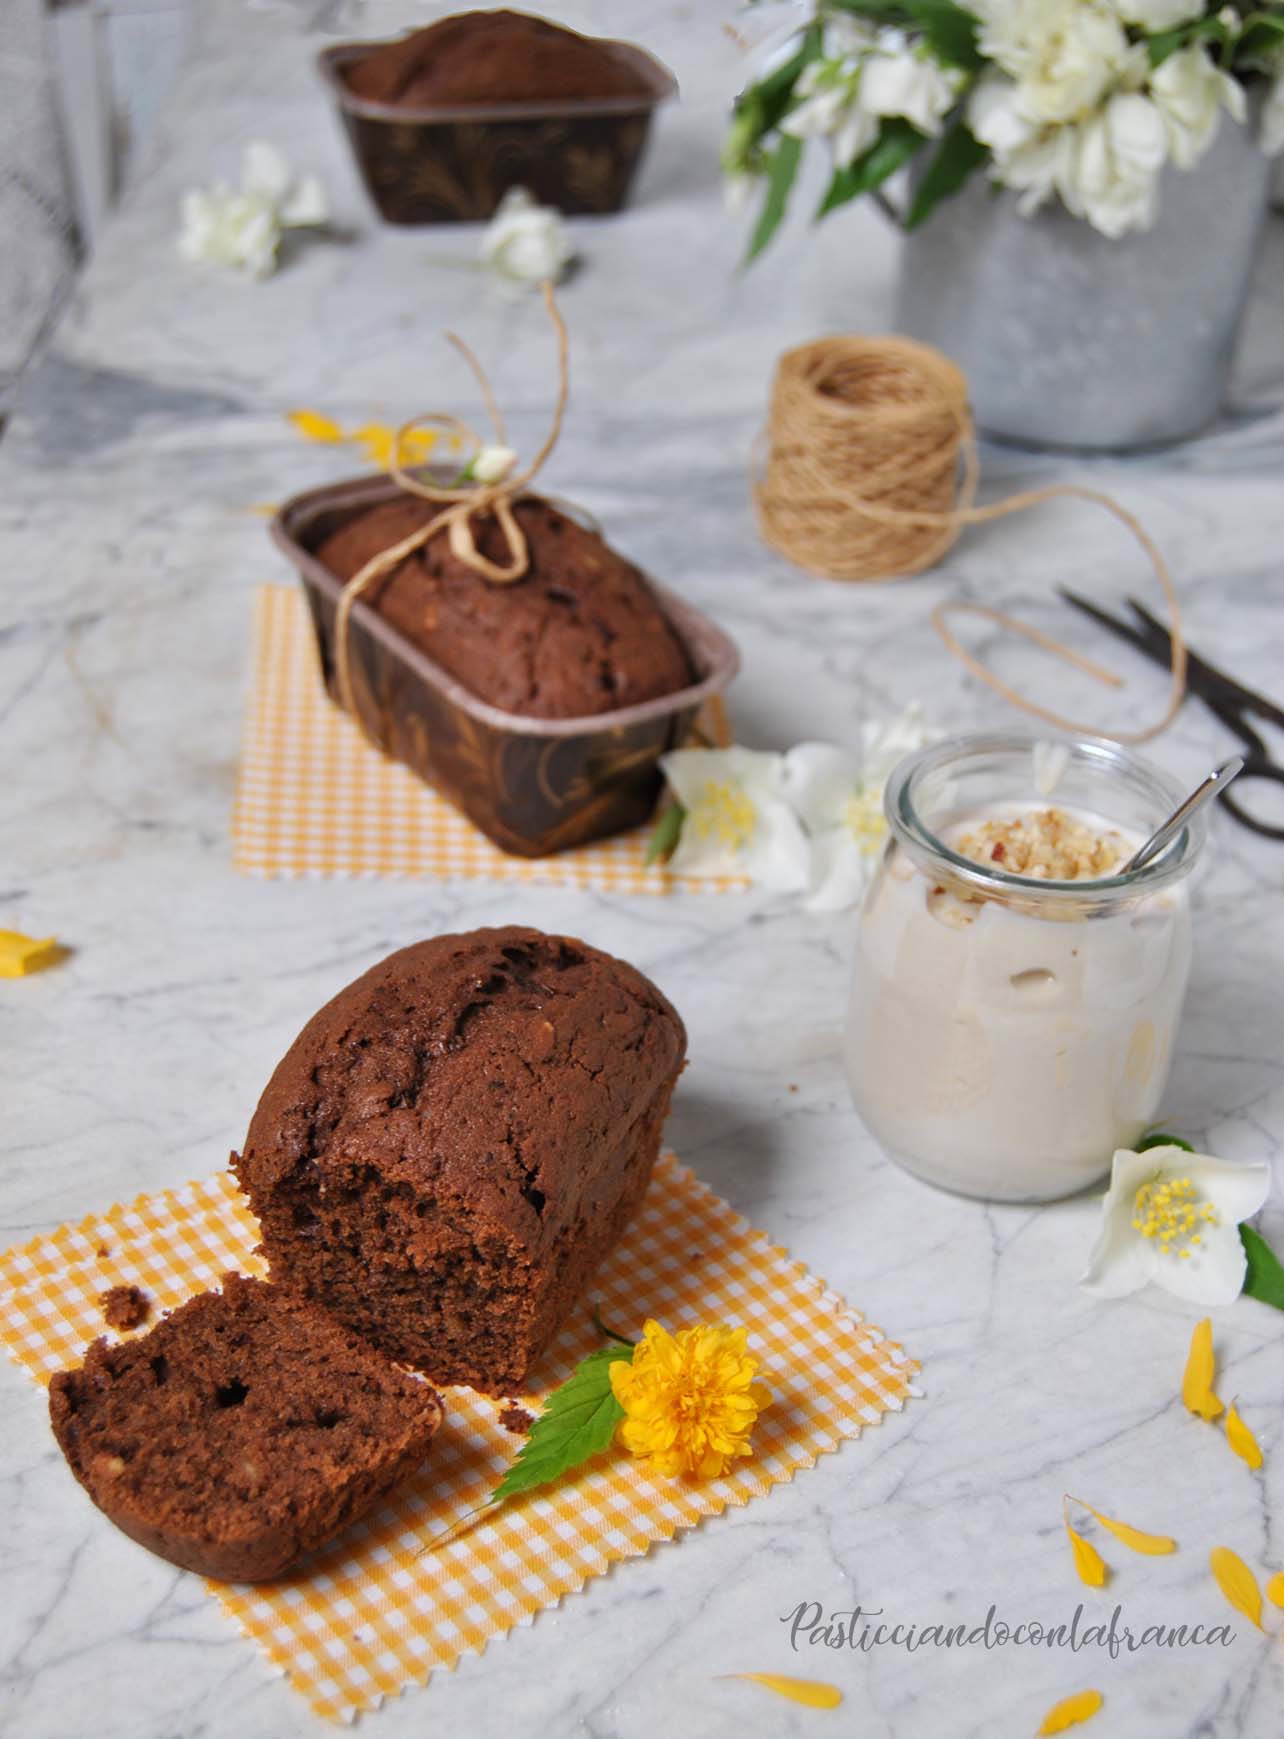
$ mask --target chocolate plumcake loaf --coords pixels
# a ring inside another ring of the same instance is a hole
[[[452,554],[446,528],[365,592],[364,601],[422,651],[484,701],[510,712],[534,718],[573,718],[596,715],[679,691],[696,680],[683,646],[640,571],[594,533],[546,502],[530,498],[517,502],[514,511],[530,552],[530,572],[513,584],[493,584]],[[352,578],[374,556],[408,536],[433,514],[432,505],[408,497],[367,507],[318,544],[315,556],[344,582]],[[506,560],[506,547],[495,520],[474,521],[477,548],[493,561]]]
[[[221,1292],[200,1293],[140,1337],[114,1347],[99,1339],[87,1351],[83,1366],[54,1375],[49,1392],[52,1429],[74,1474],[100,1509],[122,1530],[150,1550],[181,1566],[224,1581],[257,1581],[279,1576],[300,1554],[323,1544],[361,1516],[422,1461],[443,1416],[439,1398],[427,1384],[397,1367],[312,1304],[269,1283],[225,1275]]]
[[[645,1194],[686,1045],[682,1021],[657,988],[632,967],[576,940],[511,926],[438,937],[396,952],[341,992],[308,1023],[269,1081],[233,1167],[257,1217],[274,1278],[309,1294],[382,1349],[443,1383],[464,1383],[498,1395],[519,1391],[530,1369]]]
[[[547,21],[509,10],[467,12],[442,19],[399,40],[379,45],[346,71],[347,84],[355,94],[368,100],[419,108],[575,99],[647,96],[649,88],[633,67],[618,58],[609,45]]]

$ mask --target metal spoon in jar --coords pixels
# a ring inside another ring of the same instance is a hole
[[[1236,756],[1230,758],[1214,769],[1172,814],[1145,842],[1117,874],[1127,873],[1142,867],[1159,855],[1180,832],[1189,818],[1206,804],[1220,794],[1243,769],[1245,764],[1243,758]]]

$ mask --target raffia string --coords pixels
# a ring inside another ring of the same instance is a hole
[[[497,482],[436,486],[403,467],[403,444],[412,431],[431,424],[472,443],[474,458],[484,444],[478,433],[462,420],[445,412],[426,412],[402,424],[393,441],[390,473],[402,489],[430,502],[445,504],[422,527],[371,559],[345,585],[337,606],[334,634],[336,680],[341,704],[366,729],[355,701],[351,669],[350,624],[353,607],[366,590],[446,527],[455,557],[494,584],[509,584],[521,579],[530,568],[527,542],[512,510],[515,500],[530,493],[528,487],[556,447],[562,428],[569,389],[568,336],[549,281],[541,285],[546,309],[556,333],[558,382],[553,418],[542,445],[526,468]],[[497,444],[506,445],[506,427],[490,382],[474,353],[455,333],[446,336],[468,364],[480,386]],[[475,516],[494,516],[505,541],[507,559],[497,564],[478,550],[472,525]]]
[[[1187,660],[1178,599],[1166,560],[1138,520],[1107,493],[1060,483],[1020,493],[983,507],[974,505],[980,469],[965,377],[952,361],[930,346],[897,337],[831,336],[791,349],[779,359],[770,408],[765,466],[753,489],[758,522],[764,539],[798,565],[826,578],[880,581],[919,573],[944,557],[965,526],[987,522],[1061,497],[1086,501],[1105,509],[1133,535],[1149,559],[1168,606],[1172,649],[1170,691],[1163,717],[1142,731],[1110,731],[1072,721],[1019,693],[993,673],[959,641],[947,619],[950,612],[965,612],[994,622],[1111,686],[1122,686],[1119,677],[1048,635],[989,605],[963,600],[943,601],[932,612],[932,622],[948,647],[978,678],[1019,708],[1061,729],[1107,736],[1121,743],[1143,743],[1171,724],[1184,698]]]

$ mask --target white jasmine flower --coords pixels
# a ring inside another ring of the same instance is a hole
[[[1155,103],[1136,93],[1124,92],[1113,96],[1095,116],[1078,124],[1074,149],[1058,167],[1058,185],[1064,202],[1075,215],[1086,217],[1099,232],[1113,238],[1152,226],[1157,211],[1159,175],[1166,157],[1167,137],[1164,118]]]
[[[1260,124],[1260,145],[1265,155],[1274,156],[1284,150],[1284,64],[1274,79],[1264,104]]]
[[[560,280],[574,255],[564,222],[557,209],[540,206],[526,188],[512,188],[506,193],[484,233],[480,251],[481,260],[508,288],[517,289]]]
[[[1205,0],[1116,0],[1116,10],[1125,23],[1134,25],[1151,34],[1166,31],[1200,16],[1205,11]]]
[[[182,221],[177,250],[189,262],[230,267],[258,280],[269,277],[275,269],[281,230],[272,205],[262,197],[237,193],[224,184],[217,184],[207,190],[191,190],[183,195],[181,206]]]
[[[847,168],[876,142],[880,129],[878,116],[861,105],[853,105],[833,136],[832,147],[835,167]]]
[[[867,59],[860,77],[859,101],[873,116],[902,116],[926,135],[939,134],[943,121],[953,106],[963,77],[954,69],[945,69],[922,45],[909,42],[900,31],[886,30],[880,37],[878,49]]]
[[[781,131],[802,139],[829,138],[836,167],[845,168],[873,144],[879,134],[879,119],[858,99],[862,75],[858,64],[850,69],[836,63],[812,62],[804,71],[794,89],[803,99],[781,122]]]
[[[1178,168],[1187,169],[1194,165],[1214,141],[1222,106],[1241,124],[1246,118],[1245,92],[1237,80],[1221,71],[1202,47],[1196,45],[1169,56],[1150,76],[1150,95],[1164,118],[1170,155]]]
[[[517,462],[518,454],[514,449],[500,445],[484,445],[478,450],[469,467],[469,473],[472,479],[483,484],[495,484],[504,480]]]
[[[870,721],[863,728],[860,749],[854,753],[830,744],[804,743],[790,750],[784,758],[782,789],[799,815],[813,842],[813,877],[807,907],[819,911],[843,910],[859,902],[888,832],[882,801],[886,780],[899,761],[928,742],[929,735],[921,708],[914,704],[892,722]]]
[[[192,190],[183,195],[178,251],[185,260],[237,269],[258,280],[274,272],[283,229],[320,226],[329,220],[328,206],[323,186],[316,176],[297,177],[284,153],[267,141],[253,141],[245,148],[239,192],[220,182],[205,190]]]
[[[1063,168],[1074,147],[1074,131],[1071,127],[1042,125],[1027,118],[1018,107],[1016,83],[998,72],[984,74],[971,94],[968,104],[968,127],[976,139],[991,150],[991,178],[1019,193],[1018,210],[1025,216],[1046,201],[1060,183]]]
[[[983,55],[1009,74],[1017,82],[1016,106],[1028,120],[1038,123],[1067,122],[1093,110],[1125,75],[1137,82],[1143,77],[1146,60],[1144,47],[1130,45],[1119,17],[1106,0],[974,0],[971,10],[981,19],[979,46]]]
[[[805,68],[794,86],[794,95],[802,100],[782,120],[779,130],[802,139],[824,137],[834,133],[843,122],[854,98],[854,78],[836,66],[814,60]]]
[[[260,140],[251,142],[245,149],[242,171],[242,192],[247,196],[261,199],[271,206],[281,228],[314,227],[326,223],[329,218],[329,208],[323,184],[316,175],[297,176],[284,152],[269,142]]]
[[[1271,1189],[1271,1167],[1263,1162],[1236,1164],[1166,1145],[1140,1153],[1122,1149],[1114,1154],[1110,1187],[1103,1204],[1101,1229],[1081,1285],[1096,1297],[1111,1298],[1131,1294],[1153,1281],[1180,1297],[1205,1307],[1228,1304],[1240,1295],[1246,1277],[1246,1259],[1238,1227],[1262,1207]]]
[[[693,875],[745,875],[763,886],[780,891],[799,891],[808,885],[811,853],[798,818],[781,793],[782,756],[734,747],[727,749],[683,749],[661,757],[660,763],[673,794],[686,811],[679,839],[668,866],[673,873]]]
[[[849,14],[841,14],[827,20],[824,27],[822,46],[824,59],[830,61],[856,61],[876,42],[876,33],[868,24]]]

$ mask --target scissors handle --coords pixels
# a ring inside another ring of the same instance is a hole
[[[1243,788],[1249,780],[1264,780],[1284,787],[1284,768],[1273,763],[1264,754],[1250,755],[1245,758],[1243,768],[1232,788],[1221,792],[1218,800],[1242,826],[1261,837],[1284,842],[1284,824],[1273,824],[1262,821],[1244,809],[1242,804]]]

